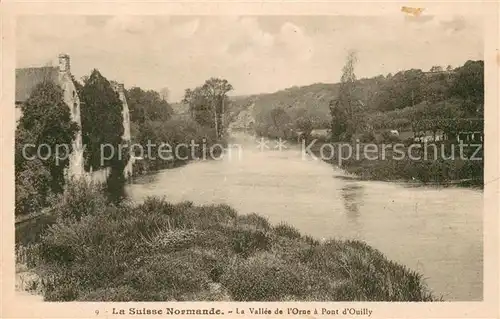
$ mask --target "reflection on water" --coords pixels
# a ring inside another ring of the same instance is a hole
[[[362,194],[363,186],[359,185],[355,183],[346,183],[341,189],[341,193],[343,200],[344,205],[346,212],[346,214],[349,220],[356,224],[359,216],[360,212],[359,206],[362,205]]]
[[[382,251],[387,257],[423,274],[431,288],[447,300],[482,300],[482,211],[483,203],[482,192],[470,189],[425,187],[414,188],[395,183],[356,180],[339,176],[345,176],[343,172],[321,161],[303,160],[300,150],[290,149],[282,152],[272,151],[258,152],[253,145],[246,148],[241,159],[216,161],[196,162],[183,167],[161,171],[156,174],[139,178],[136,183],[128,186],[127,190],[132,200],[141,201],[147,196],[163,196],[174,202],[189,200],[196,204],[219,203],[229,204],[242,214],[255,212],[267,217],[273,223],[284,221],[293,225],[305,234],[321,238],[360,239]]]

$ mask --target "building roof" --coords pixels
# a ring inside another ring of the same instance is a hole
[[[59,67],[35,67],[33,68],[24,68],[16,69],[15,96],[15,102],[20,103],[25,102],[29,97],[36,86],[41,83],[48,80],[58,84]]]

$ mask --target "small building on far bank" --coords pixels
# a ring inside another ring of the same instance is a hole
[[[329,137],[330,135],[330,129],[312,129],[310,133],[310,137],[314,138],[318,138],[325,139]]]
[[[434,142],[443,141],[447,139],[447,137],[442,130],[439,130],[435,132],[430,131],[426,131],[416,132],[414,135],[414,141],[417,142]]]

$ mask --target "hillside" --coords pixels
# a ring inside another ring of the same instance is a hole
[[[483,116],[475,111],[482,110],[483,98],[483,61],[467,61],[464,65],[453,69],[448,67],[446,71],[439,67],[433,67],[432,71],[423,71],[419,69],[413,69],[399,72],[395,74],[381,75],[375,77],[359,79],[355,82],[355,88],[353,100],[358,101],[358,107],[366,122],[377,120],[375,124],[379,128],[386,126],[384,122],[397,119],[398,125],[406,126],[417,116],[424,114],[446,116],[451,114],[455,116],[474,115]],[[272,118],[271,110],[279,108],[285,110],[288,123],[292,123],[299,118],[309,118],[315,127],[329,127],[331,118],[329,103],[338,98],[340,83],[317,83],[307,86],[293,87],[272,93],[259,94],[243,97],[232,97],[232,106],[235,113],[254,105],[254,115],[258,124],[268,125],[272,124],[276,125],[276,120]],[[443,114],[443,102],[447,108]]]
[[[317,83],[306,86],[295,86],[272,93],[259,94],[242,97],[235,97],[231,99],[235,109],[241,109],[255,103],[255,112],[257,113],[277,107],[282,107],[293,113],[295,111],[299,109],[306,109],[320,118],[325,116],[329,117],[329,104],[331,100],[336,99],[339,91],[340,83]],[[355,99],[361,101],[364,105],[368,105],[373,99],[374,92],[378,90],[385,80],[383,76],[357,80],[356,86]]]
[[[308,109],[311,114],[318,118],[329,116],[329,104],[330,100],[334,99],[338,91],[339,84],[330,84],[318,83],[307,86],[299,87],[293,87],[272,93],[260,94],[243,97],[232,98],[233,111],[246,109],[249,105],[254,105],[254,116],[268,110],[278,107],[282,107],[290,111],[295,111],[299,109]]]

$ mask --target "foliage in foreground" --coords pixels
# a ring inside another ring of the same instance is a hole
[[[115,206],[94,198],[91,206],[71,204],[84,202],[88,195],[99,196],[90,189],[71,194],[74,201],[61,202],[58,220],[41,240],[38,251],[40,262],[35,270],[41,279],[44,298],[48,301],[164,301],[168,300],[241,301],[278,301],[283,300],[346,301],[350,300],[397,301],[433,301],[420,275],[386,259],[380,252],[361,242],[332,240],[322,243],[301,234],[291,226],[283,224],[273,227],[262,217],[255,214],[240,216],[231,207],[224,205],[195,206],[189,202],[173,204],[159,198],[149,198],[139,205],[125,203]]]

